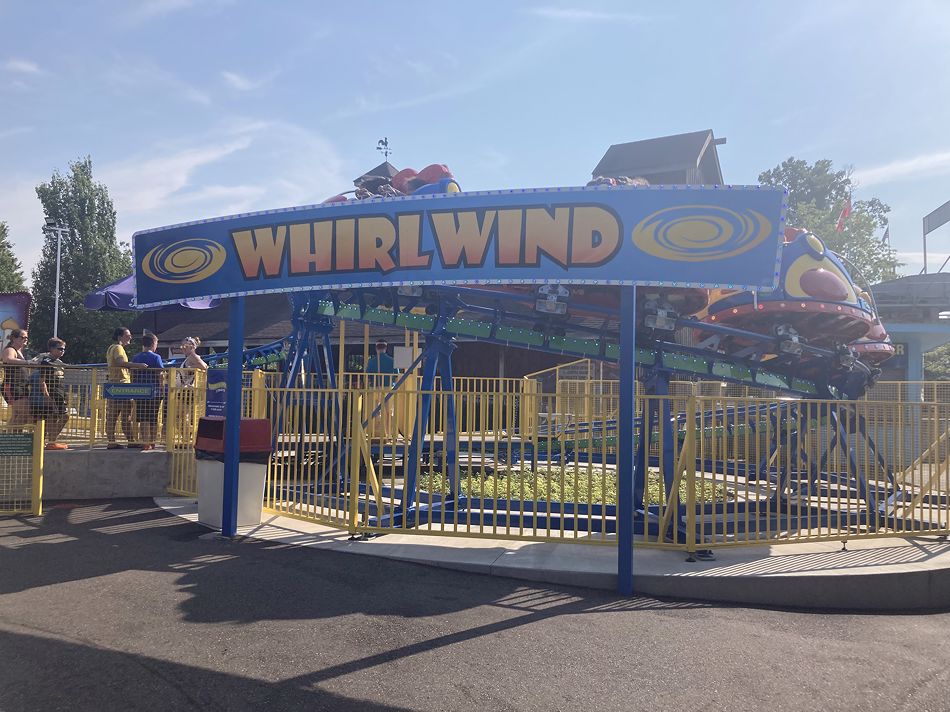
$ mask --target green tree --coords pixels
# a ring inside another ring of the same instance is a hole
[[[16,257],[8,237],[8,230],[6,222],[0,222],[0,293],[20,291],[25,290],[25,282],[21,263]]]
[[[874,233],[887,226],[887,217],[890,207],[876,198],[853,201],[851,215],[845,220],[843,232],[836,231],[839,216],[853,190],[850,172],[845,170],[834,171],[832,161],[825,159],[810,165],[806,162],[792,157],[775,167],[760,174],[759,181],[762,185],[786,187],[789,191],[788,201],[787,224],[808,229],[818,235],[829,248],[850,261],[870,284],[893,278],[899,265],[895,253]]]
[[[950,344],[946,344],[924,354],[924,380],[950,380]]]
[[[70,163],[67,176],[55,171],[50,181],[37,186],[36,191],[46,215],[66,227],[69,233],[62,233],[60,283],[59,336],[68,342],[68,361],[75,363],[102,362],[114,328],[128,321],[128,314],[87,311],[83,305],[85,294],[131,272],[131,255],[126,247],[117,243],[115,234],[116,214],[106,186],[93,180],[91,157]],[[57,237],[51,233],[46,235],[40,260],[33,272],[33,315],[29,326],[35,350],[42,348],[53,331],[53,320],[56,267]]]

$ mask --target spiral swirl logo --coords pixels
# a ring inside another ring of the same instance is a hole
[[[696,262],[726,259],[737,256],[761,244],[773,231],[772,223],[757,211],[748,210],[743,213],[712,205],[683,205],[664,209],[653,213],[642,220],[632,231],[632,240],[637,247],[649,255],[673,261]]]
[[[155,281],[172,284],[180,284],[198,282],[216,273],[223,265],[226,259],[226,252],[223,246],[213,241],[202,238],[190,238],[167,245],[157,246],[147,253],[142,262],[142,269],[147,276]]]

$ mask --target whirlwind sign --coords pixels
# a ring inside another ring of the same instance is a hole
[[[301,290],[385,285],[547,283],[684,285],[771,290],[777,281],[785,195],[778,189],[747,187],[594,187],[417,196],[314,206],[232,216],[135,233],[133,239],[138,307],[175,303],[179,300]]]

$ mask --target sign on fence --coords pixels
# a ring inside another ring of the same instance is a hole
[[[42,514],[42,498],[44,422],[40,420],[37,424],[26,426],[0,426],[0,513],[30,513],[37,515]]]
[[[104,398],[112,400],[142,400],[160,398],[161,396],[157,384],[104,383],[103,388],[103,392]]]
[[[0,458],[5,457],[13,457],[32,456],[33,452],[33,437],[32,433],[0,432]]]
[[[226,408],[227,394],[226,382],[227,376],[227,371],[223,369],[210,369],[207,373],[207,384],[206,407],[205,412],[206,416],[219,416],[224,417]]]

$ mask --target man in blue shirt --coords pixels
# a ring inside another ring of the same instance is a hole
[[[154,450],[157,432],[158,416],[162,406],[163,399],[161,395],[164,376],[164,363],[160,356],[155,350],[157,346],[157,337],[153,334],[147,333],[142,338],[142,351],[133,357],[132,363],[144,364],[146,368],[132,371],[132,382],[136,384],[153,386],[156,397],[136,401],[136,419],[139,424],[142,443],[142,450]]]
[[[365,372],[367,376],[367,387],[374,390],[376,396],[373,400],[374,404],[373,411],[377,406],[381,409],[379,415],[383,432],[383,437],[391,439],[394,435],[392,422],[393,418],[393,397],[385,401],[385,396],[395,382],[395,376],[398,372],[394,364],[394,359],[387,354],[388,343],[381,339],[376,342],[375,347],[376,354],[368,359]],[[375,430],[372,424],[370,429]]]

